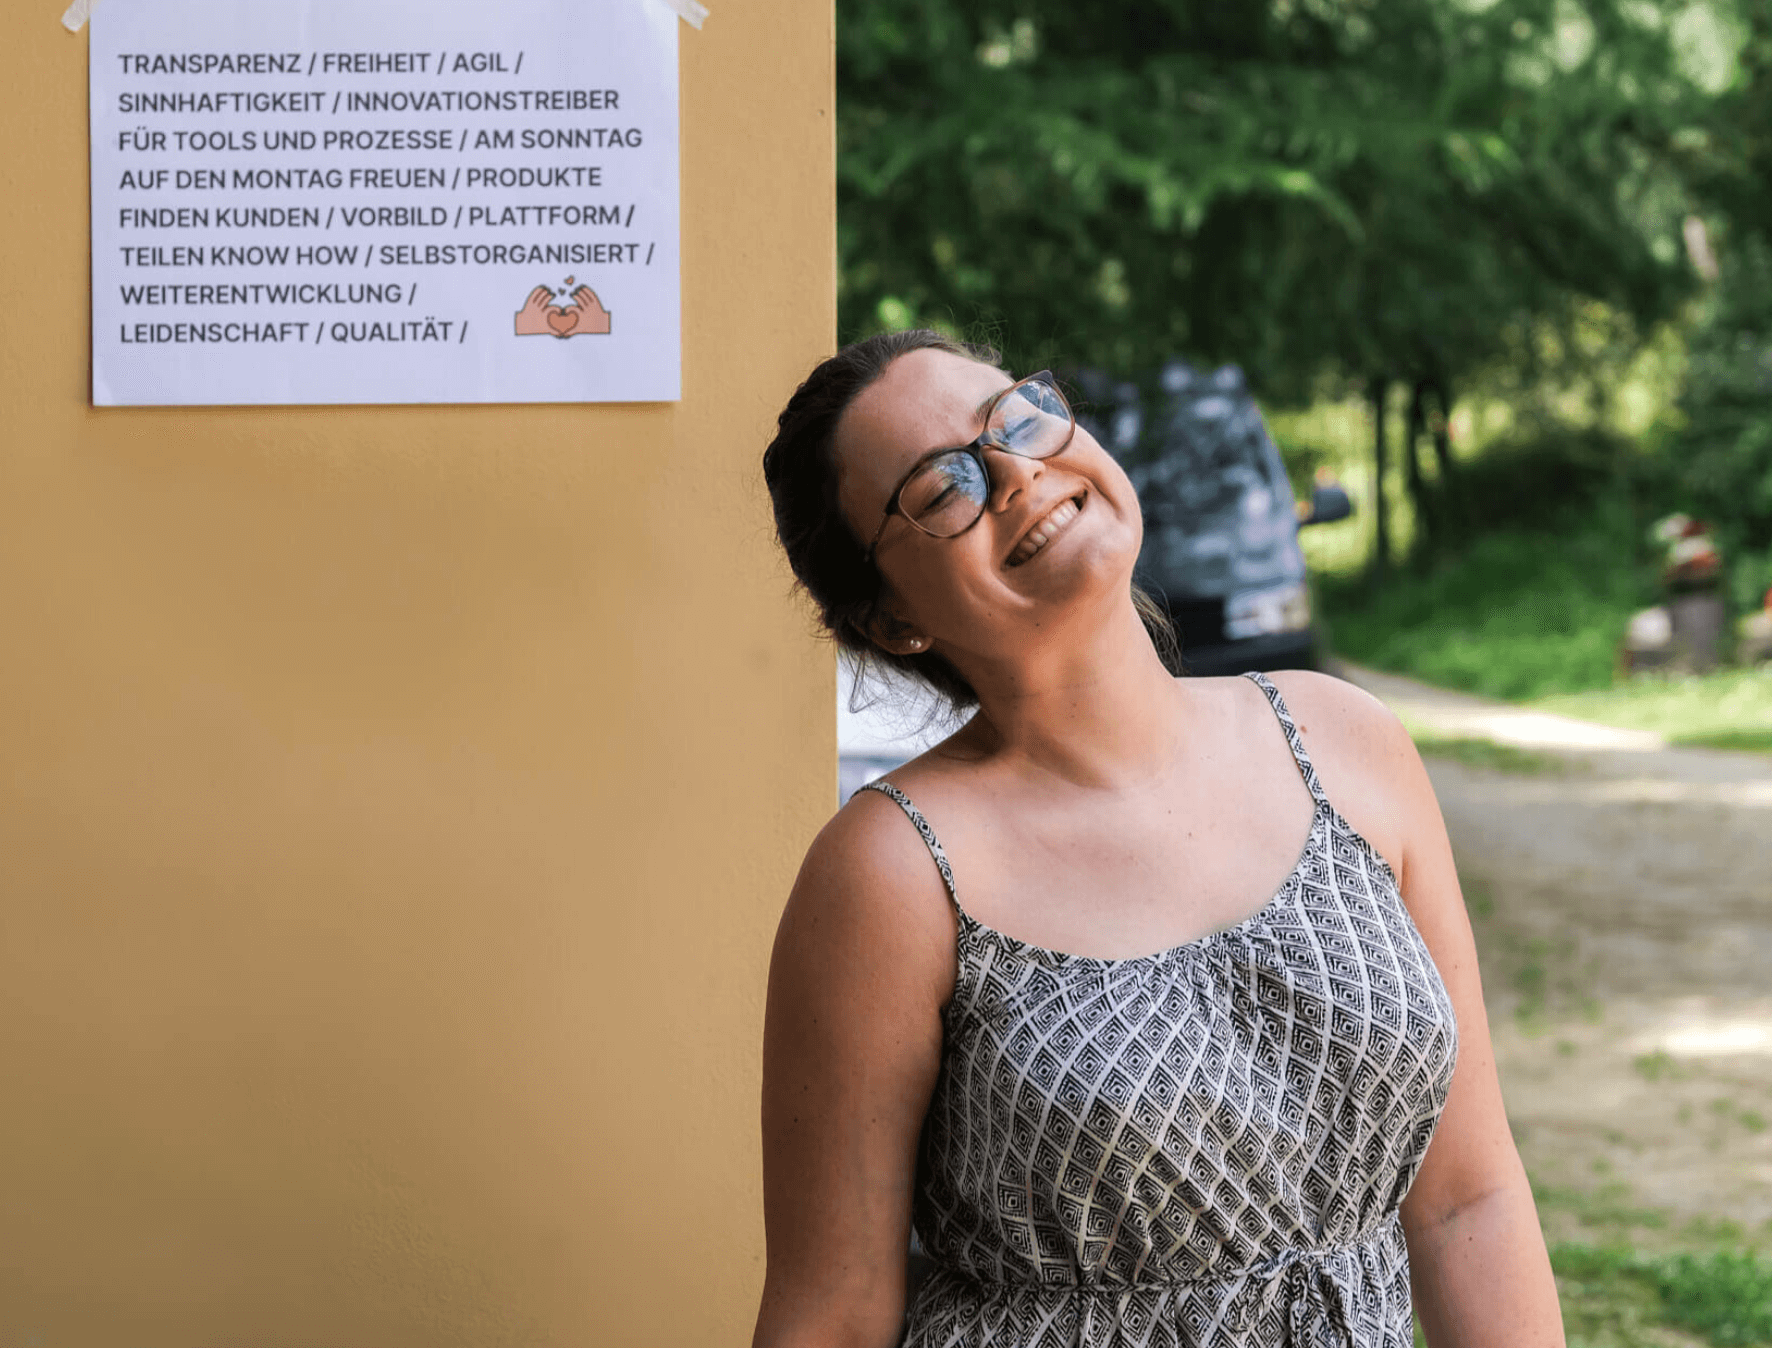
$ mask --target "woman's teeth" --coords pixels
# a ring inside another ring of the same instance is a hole
[[[1010,556],[1009,564],[1013,566],[1023,564],[1037,553],[1075,519],[1081,511],[1072,499],[1063,500],[1023,537]]]

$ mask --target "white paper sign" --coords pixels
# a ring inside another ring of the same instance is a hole
[[[97,405],[672,401],[680,396],[677,14],[654,0],[109,0],[94,14],[91,46],[93,397]]]

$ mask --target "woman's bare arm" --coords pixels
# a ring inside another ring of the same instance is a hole
[[[939,1067],[942,1039],[941,1009],[952,993],[955,973],[955,921],[933,861],[899,808],[877,793],[863,792],[828,825],[809,852],[784,912],[772,957],[764,1045],[763,1144],[767,1271],[753,1348],[891,1348],[903,1331],[906,1267],[917,1140]]]
[[[1384,854],[1399,878],[1403,897],[1451,996],[1459,1027],[1459,1057],[1447,1104],[1423,1165],[1402,1209],[1418,1315],[1431,1348],[1551,1348],[1565,1343],[1556,1291],[1530,1188],[1507,1122],[1496,1071],[1472,935],[1441,813],[1422,762],[1406,731],[1387,709],[1353,686],[1320,676],[1293,674],[1276,678],[1297,716],[1332,800],[1348,820]]]

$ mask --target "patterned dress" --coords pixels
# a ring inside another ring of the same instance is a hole
[[[945,1013],[943,1058],[920,1143],[913,1223],[936,1267],[911,1304],[906,1348],[1409,1348],[1413,1341],[1408,1259],[1397,1210],[1422,1161],[1449,1089],[1458,1045],[1452,1004],[1387,864],[1329,803],[1278,690],[1258,674],[1316,805],[1300,862],[1265,907],[1237,925],[1151,956],[1111,959],[1057,953],[989,929],[961,909],[949,865],[929,825],[903,793],[884,781],[871,784],[902,807],[927,843],[959,914],[957,987]]]

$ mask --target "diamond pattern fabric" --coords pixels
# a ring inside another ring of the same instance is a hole
[[[1387,864],[1329,803],[1278,689],[1257,674],[1316,805],[1309,837],[1297,866],[1267,905],[1237,925],[1154,955],[1113,960],[1056,953],[993,930],[964,912],[936,834],[905,794],[884,781],[870,784],[898,804],[923,836],[954,902],[959,928],[957,986],[945,1015],[943,1060],[920,1142],[913,1222],[936,1267],[912,1304],[905,1348],[1409,1348],[1413,1344],[1408,1259],[1397,1210],[1421,1164],[1449,1089],[1458,1045],[1452,1004]]]

